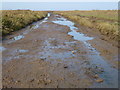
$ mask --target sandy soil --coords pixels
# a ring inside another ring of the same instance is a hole
[[[11,35],[7,36],[3,41],[3,45],[5,49],[3,52],[3,68],[2,72],[3,78],[3,88],[73,88],[106,87],[117,87],[117,79],[118,81],[117,74],[118,70],[117,69],[117,58],[118,54],[117,50],[117,46],[112,44],[112,42],[109,42],[102,38],[102,35],[99,34],[99,32],[93,31],[90,29],[80,26],[77,25],[78,29],[78,32],[80,32],[84,33],[89,36],[94,37],[95,37],[94,40],[86,41],[90,43],[92,47],[99,51],[100,55],[100,56],[97,54],[93,52],[92,48],[87,48],[82,41],[75,40],[72,36],[67,33],[71,31],[69,27],[67,26],[54,23],[52,21],[58,20],[61,16],[57,15],[51,15],[47,20],[40,24],[39,23],[43,21],[36,22],[35,25],[39,25],[40,26],[34,29],[30,29],[29,26],[26,28],[17,32],[15,32]],[[13,40],[14,37],[19,35],[23,35],[25,37],[19,40]],[[99,66],[97,61],[98,61],[101,60],[100,62],[104,63],[103,66]],[[114,74],[112,75],[108,75],[112,72],[114,72]],[[23,33],[27,32],[27,34]]]

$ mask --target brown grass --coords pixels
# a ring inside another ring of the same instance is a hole
[[[47,13],[47,12],[42,11],[38,11],[24,10],[3,10],[2,13],[2,31],[1,31],[3,36],[9,34],[14,31],[16,31],[22,28],[23,28],[28,25],[31,24],[31,23],[43,18],[46,17]]]
[[[90,28],[94,28],[100,31],[102,35],[103,34],[106,35],[110,37],[110,39],[118,40],[120,36],[118,33],[119,32],[118,29],[118,11],[116,10],[95,10],[91,11],[57,11],[53,13],[59,14],[73,21],[78,24],[89,27]]]

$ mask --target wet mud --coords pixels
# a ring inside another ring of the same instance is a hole
[[[106,45],[110,45],[107,42],[103,41],[94,35],[92,34],[86,33],[85,30],[82,33],[83,27],[77,26],[72,22],[61,16],[48,13],[48,17],[47,17],[43,20],[35,23],[34,22],[32,26],[29,26],[18,32],[16,32],[9,36],[8,35],[4,41],[3,39],[3,46],[0,47],[0,51],[2,51],[3,55],[3,87],[6,88],[61,88],[105,88],[109,87],[113,88],[118,87],[118,72],[117,67],[113,66],[117,64],[113,64],[114,60],[113,61],[108,59],[106,54],[102,55],[103,54],[99,49]],[[117,49],[116,48],[115,46],[110,46],[113,48]],[[113,52],[113,53],[117,55],[117,52]],[[100,44],[98,43],[102,43],[102,45]],[[112,56],[110,57],[114,57],[116,56]]]

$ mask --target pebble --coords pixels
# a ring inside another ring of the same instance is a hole
[[[102,78],[100,78],[95,81],[99,83],[100,83],[104,81]]]
[[[51,80],[49,79],[46,80],[47,83],[51,83]]]
[[[9,83],[11,83],[10,79],[8,82]]]
[[[19,83],[21,81],[19,80],[17,81],[15,81],[15,83]]]
[[[63,78],[62,76],[61,80],[65,80],[64,76]]]
[[[99,76],[97,74],[93,77],[95,78],[99,78]]]
[[[45,58],[39,58],[44,61],[45,60],[47,59]]]
[[[64,68],[68,68],[68,66],[64,66]]]
[[[43,80],[41,79],[37,81],[38,84],[42,83]]]
[[[38,40],[35,40],[36,43]]]
[[[44,82],[47,84],[51,83],[52,80],[45,78],[44,77]]]
[[[76,51],[72,51],[73,55],[75,52]]]
[[[31,79],[30,82],[33,82],[34,80],[35,79]]]

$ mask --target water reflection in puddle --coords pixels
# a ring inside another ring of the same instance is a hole
[[[33,29],[35,29],[39,28],[39,27],[38,23],[37,25],[35,25],[31,28]]]
[[[25,37],[22,35],[18,35],[20,36],[16,36],[12,39],[15,40],[19,40]]]
[[[16,49],[11,51],[11,53],[9,55],[5,57],[3,56],[3,58],[5,61],[14,60],[14,59],[20,59],[20,58],[30,58],[30,55],[26,55],[25,53],[29,52],[29,50],[26,50],[26,49]],[[10,55],[10,56],[9,56]]]
[[[2,51],[6,50],[6,48],[2,46],[0,46],[0,51]]]
[[[28,50],[20,49],[16,51],[20,53],[24,53],[28,52]]]
[[[35,29],[39,28],[42,23],[47,22],[47,20],[50,16],[50,13],[48,13],[47,17],[46,17],[41,21],[36,22],[29,26],[23,29],[26,30],[20,35],[13,37],[10,41],[9,39],[8,43],[11,43],[21,39],[25,37],[25,35],[29,33],[31,31]]]
[[[78,28],[74,26],[74,23],[62,17],[60,19],[60,17],[55,21],[51,21],[54,23],[62,25],[65,25],[69,27],[71,31],[68,33],[69,35],[73,36],[74,39],[80,41],[82,41],[84,43],[85,47],[87,47],[90,52],[92,53],[94,53],[87,56],[88,57],[91,59],[88,61],[86,61],[90,63],[90,67],[88,69],[90,68],[93,69],[92,66],[99,67],[96,69],[101,68],[105,69],[103,70],[105,71],[101,74],[98,74],[100,77],[104,79],[104,82],[100,84],[98,83],[94,83],[96,84],[92,86],[94,87],[98,86],[99,87],[118,87],[118,70],[115,69],[111,67],[111,65],[106,62],[107,61],[102,58],[104,57],[101,57],[99,52],[93,47],[92,47],[90,43],[86,42],[89,40],[93,40],[94,39],[93,37],[89,37],[85,35],[82,33],[80,33],[76,31]]]
[[[82,33],[80,33],[76,31],[78,28],[74,26],[74,23],[70,21],[69,21],[66,19],[60,18],[62,19],[59,18],[60,21],[52,21],[55,23],[68,26],[69,28],[70,26],[71,32],[68,33],[68,34],[73,36],[75,40],[84,41],[86,41],[94,39],[95,38],[86,36]],[[61,20],[62,20],[62,21],[61,22]]]

